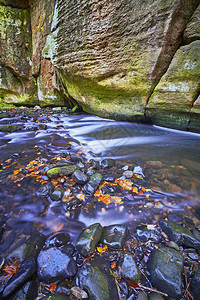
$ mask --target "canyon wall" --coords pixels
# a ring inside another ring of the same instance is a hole
[[[200,131],[200,0],[97,0],[60,0],[12,1],[0,0],[0,97],[7,103],[51,105],[72,107],[77,104],[87,112],[107,117],[123,120],[147,122],[178,129],[194,131]]]

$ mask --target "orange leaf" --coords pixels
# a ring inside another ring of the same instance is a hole
[[[132,191],[137,194],[138,194],[138,188],[136,187],[132,187]]]
[[[113,261],[111,265],[111,267],[113,270],[116,266],[116,261]]]
[[[10,275],[12,275],[16,273],[20,265],[18,262],[17,258],[12,265],[12,263],[8,263],[8,265],[6,265],[3,269],[4,271]]]
[[[137,289],[141,288],[138,281],[135,281],[127,280],[128,285],[136,289]]]
[[[57,284],[55,283],[51,283],[48,288],[51,292],[54,292],[56,290],[57,286]]]

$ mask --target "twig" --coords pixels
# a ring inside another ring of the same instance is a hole
[[[169,296],[165,293],[158,291],[158,290],[143,286],[144,285],[139,284],[140,287],[150,291],[153,292],[160,294],[166,297],[167,297]]]
[[[190,283],[188,283],[186,288],[185,291],[184,295],[185,297],[188,292],[189,287],[191,282],[191,278],[189,282]]]

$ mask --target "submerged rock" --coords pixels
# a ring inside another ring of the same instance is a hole
[[[125,255],[123,259],[119,262],[119,266],[121,267],[121,275],[127,279],[132,281],[139,280],[141,275],[139,268],[138,268],[133,256],[134,255],[128,254],[130,255]]]
[[[87,261],[79,270],[76,276],[75,281],[76,285],[80,287],[82,289],[86,291],[89,296],[89,299],[98,300],[118,300],[119,298],[117,287],[115,283],[115,278],[111,275],[110,270],[106,261],[102,258],[98,256],[99,257],[94,257],[94,258],[91,262]]]
[[[99,185],[103,179],[103,177],[100,173],[96,173],[92,175],[89,180],[84,186],[85,187],[83,187],[86,193],[92,195],[93,195],[98,188]]]
[[[138,239],[144,242],[151,241],[157,243],[159,243],[161,239],[161,235],[160,231],[156,228],[150,230],[149,228],[148,230],[148,226],[144,225],[140,225],[142,226],[137,226],[136,230],[136,234],[138,238]]]
[[[172,298],[179,299],[182,294],[182,283],[183,261],[184,263],[183,257],[181,253],[171,248],[161,247],[161,248],[153,251],[150,257],[148,264],[150,275],[150,280],[153,286],[158,289],[158,290],[168,294]]]
[[[90,254],[94,252],[96,245],[99,241],[101,237],[102,231],[102,227],[100,223],[96,223],[91,225],[82,231],[79,236],[76,243],[76,247],[79,253],[84,256],[88,256]]]
[[[33,276],[36,270],[36,265],[35,258],[33,257],[29,257],[28,259],[24,261],[17,271],[9,281],[7,285],[2,294],[3,298],[6,298],[19,288]]]
[[[50,199],[53,201],[57,201],[61,200],[63,195],[63,191],[62,191],[59,189],[55,189],[51,195],[50,194]]]
[[[69,242],[70,238],[69,234],[66,232],[59,232],[55,234],[54,234],[47,239],[45,243],[45,247],[60,247],[67,244]]]
[[[120,225],[112,225],[104,227],[103,230],[101,238],[101,242],[102,242],[110,246],[111,248],[116,249],[122,249],[126,241],[128,234],[128,227],[124,225],[118,224]]]
[[[60,282],[67,278],[71,277],[75,275],[77,271],[77,265],[73,258],[67,254],[62,252],[63,251],[59,249],[54,247],[51,247],[51,248],[43,250],[40,253],[37,260],[37,266],[38,264],[37,273],[38,279],[46,283],[56,282]]]
[[[115,160],[113,159],[105,159],[101,161],[101,166],[104,170],[106,168],[110,168],[114,166],[115,164]]]
[[[52,188],[53,190],[52,183],[50,182],[47,183],[41,186],[37,193],[38,195],[44,197],[52,193]]]
[[[169,239],[173,241],[179,245],[182,245],[186,247],[191,247],[196,249],[200,249],[200,240],[199,240],[194,236],[190,230],[182,226],[170,221],[166,221],[162,220],[159,224],[162,230],[168,235]]]

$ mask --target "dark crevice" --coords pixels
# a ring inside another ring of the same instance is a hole
[[[200,36],[199,35],[197,36],[193,36],[186,38],[188,39],[184,38],[180,46],[183,46],[191,44],[193,42],[200,40]]]
[[[193,97],[192,108],[194,104],[198,97],[199,97],[200,93],[200,81],[199,83]]]
[[[152,84],[149,92],[147,96],[146,105],[147,106],[150,98],[155,88],[161,79],[168,69],[171,62],[175,54],[180,47],[183,42],[183,37],[185,29],[190,19],[197,8],[199,6],[200,2],[199,0],[193,0],[189,1],[185,0],[180,0],[174,9],[170,17],[170,21],[164,37],[163,45],[160,53],[152,72],[151,75]]]

